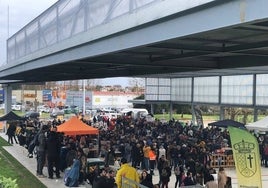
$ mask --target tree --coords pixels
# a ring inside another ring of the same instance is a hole
[[[99,85],[99,81],[95,79],[90,79],[86,80],[86,89],[89,90],[93,90]]]
[[[148,110],[149,112],[150,110],[150,105],[146,104],[134,104],[133,107],[136,108],[144,108]],[[133,99],[136,100],[141,100],[145,99],[145,98],[144,94],[141,94],[141,95]]]
[[[45,88],[48,89],[53,89],[54,88],[58,85],[57,82],[52,81],[50,82],[46,82],[45,84]]]
[[[184,105],[180,104],[173,104],[173,111],[174,113],[183,114],[191,114],[191,105],[187,105],[183,104]]]
[[[225,110],[225,117],[232,120],[235,120],[235,118],[239,113],[240,115],[241,110],[238,108],[230,107],[226,107]]]
[[[144,90],[145,84],[145,78],[142,78],[135,77],[131,78],[128,80],[130,88],[131,87],[132,88],[132,92],[140,92]]]
[[[100,90],[104,87],[100,85],[96,85],[95,88],[96,91],[102,91]]]
[[[145,87],[145,78],[133,77],[131,79],[130,77],[128,81],[129,85],[129,86],[136,87],[134,86],[139,87]]]

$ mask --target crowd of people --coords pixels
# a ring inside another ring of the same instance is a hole
[[[67,186],[76,186],[90,181],[94,188],[103,187],[104,182],[107,188],[121,187],[121,176],[127,176],[132,180],[148,187],[159,187],[163,188],[184,186],[200,184],[211,188],[216,183],[219,187],[223,187],[230,183],[230,179],[225,173],[223,168],[219,168],[217,177],[216,169],[213,169],[210,164],[211,155],[219,149],[230,145],[230,138],[227,130],[215,127],[200,128],[191,124],[182,125],[180,122],[173,119],[166,123],[163,123],[157,120],[153,122],[148,122],[144,119],[137,120],[121,117],[116,120],[112,130],[109,127],[109,122],[104,125],[108,128],[100,128],[99,139],[97,144],[99,157],[103,157],[105,162],[105,168],[95,170],[93,175],[88,173],[87,164],[87,158],[93,157],[89,150],[92,145],[92,135],[84,135],[70,136],[57,132],[57,126],[63,123],[59,120],[49,121],[33,121],[19,124],[20,130],[17,136],[20,144],[29,148],[31,144],[35,145],[35,149],[37,157],[37,176],[43,179],[43,168],[47,164],[48,174],[50,179],[57,178],[64,178]],[[122,167],[117,171],[110,167],[119,161]],[[97,127],[98,122],[93,123],[82,118],[80,119],[89,125]],[[176,180],[175,185],[170,185],[170,178],[172,175],[176,176]],[[152,176],[158,176],[158,182],[152,182]],[[265,144],[265,139],[258,138],[261,144]],[[27,131],[28,127],[33,127],[32,131]],[[60,177],[60,172],[64,172],[64,177]],[[35,135],[38,135],[37,140]]]

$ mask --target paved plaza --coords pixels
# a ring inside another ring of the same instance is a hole
[[[34,175],[36,174],[36,159],[34,158],[29,158],[27,155],[28,153],[26,149],[18,144],[14,144],[13,146],[5,146],[4,149],[5,149],[14,157],[26,168]],[[53,180],[46,178],[39,178],[41,182],[45,184],[48,188],[56,188],[54,187],[61,188],[66,188],[66,187],[63,182],[63,179],[53,179]],[[225,168],[227,175],[231,177],[232,179],[232,188],[238,188],[237,181],[236,172],[235,168]],[[263,188],[267,188],[268,186],[268,168],[263,168],[262,166],[262,182]],[[172,174],[170,183],[169,184],[169,188],[173,188],[175,184],[175,176],[176,175]],[[155,174],[153,177],[153,183],[156,184],[159,180],[159,178],[157,170],[155,170]],[[7,140],[7,136],[3,133],[0,133],[0,136]],[[47,176],[47,168],[45,167],[43,171],[45,176]],[[78,186],[87,188],[92,187],[87,184],[83,185],[85,186]],[[63,177],[63,174],[60,175]]]

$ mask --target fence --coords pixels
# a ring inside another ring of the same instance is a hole
[[[122,188],[147,188],[149,187],[140,184],[135,181],[132,180],[122,176]]]
[[[215,154],[214,153],[211,157],[211,167],[216,168],[220,167],[224,167],[228,168],[230,167],[234,167],[235,165],[233,157],[233,155],[216,154]]]

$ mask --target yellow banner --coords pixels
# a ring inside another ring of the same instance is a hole
[[[262,188],[261,171],[260,159],[259,146],[257,141],[255,137],[250,133],[246,130],[241,129],[229,126],[228,127],[228,128],[230,135],[233,154],[235,162],[237,178],[238,178],[238,188]]]

